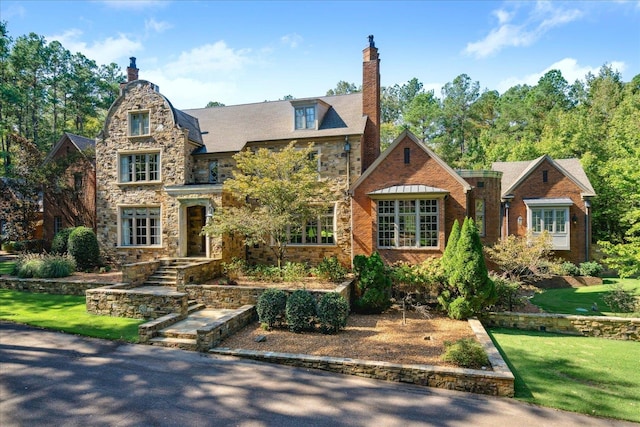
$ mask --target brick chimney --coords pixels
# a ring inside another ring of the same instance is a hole
[[[134,57],[130,57],[130,64],[127,68],[127,81],[129,82],[133,81],[138,80],[138,73],[139,69],[136,66],[136,58]]]
[[[363,114],[367,116],[368,118],[361,147],[362,173],[376,160],[380,153],[380,60],[378,54],[378,50],[374,45],[373,35],[368,35],[369,46],[363,50],[362,110]]]

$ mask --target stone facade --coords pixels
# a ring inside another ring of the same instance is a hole
[[[167,290],[158,291],[141,288],[137,289],[132,289],[130,284],[122,285],[105,286],[100,288],[86,290],[86,302],[87,312],[98,315],[144,319],[155,319],[171,313],[186,314],[188,310],[188,298],[187,293]]]
[[[483,323],[490,327],[501,327],[528,330],[552,332],[556,333],[623,340],[640,341],[640,318],[629,318],[594,316],[577,316],[573,315],[514,313],[506,312],[504,313],[490,313],[483,318]]]
[[[89,282],[82,280],[68,278],[46,279],[37,278],[35,279],[24,279],[13,277],[4,276],[0,278],[0,288],[14,290],[24,292],[84,296],[86,291],[89,289],[99,288],[105,286],[105,283],[95,282]]]

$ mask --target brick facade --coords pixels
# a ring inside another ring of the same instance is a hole
[[[583,191],[578,185],[555,166],[548,159],[544,159],[513,191],[513,197],[509,202],[508,214],[503,223],[503,233],[511,234],[518,236],[526,236],[528,227],[527,220],[527,208],[523,199],[568,198],[574,203],[569,208],[570,245],[570,250],[556,250],[555,255],[577,264],[587,260],[586,246],[590,241],[590,236],[586,236],[588,220],[586,202],[581,195]],[[546,183],[543,177],[546,173]],[[518,218],[521,218],[520,225]]]

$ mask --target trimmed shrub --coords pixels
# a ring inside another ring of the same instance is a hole
[[[449,317],[453,319],[460,320],[468,319],[474,315],[474,310],[471,302],[464,297],[460,296],[453,300],[448,306],[447,312]]]
[[[97,238],[93,230],[87,227],[81,226],[76,228],[69,234],[68,245],[68,253],[76,259],[77,267],[81,270],[89,270],[95,267],[99,264],[100,253]]]
[[[36,239],[32,240],[25,240],[13,242],[13,251],[15,252],[38,253],[42,253],[44,246],[44,240],[39,240]]]
[[[633,313],[640,305],[635,295],[631,292],[626,290],[620,284],[616,284],[603,296],[603,300],[613,312],[620,313]]]
[[[354,259],[354,270],[357,276],[357,297],[354,303],[354,308],[356,312],[367,314],[381,313],[391,306],[391,294],[392,282],[387,270],[379,254],[376,252],[369,257],[362,255],[357,255]]]
[[[1,246],[1,249],[4,251],[11,253],[15,252],[15,243],[17,243],[13,241],[9,241],[7,242],[3,242]]]
[[[317,311],[321,332],[327,334],[337,333],[338,331],[346,326],[349,312],[349,304],[343,296],[335,292],[331,292],[323,295],[318,304]]]
[[[576,265],[571,262],[566,261],[568,262],[563,262],[560,266],[560,272],[562,275],[569,276],[577,276],[581,273],[579,269]]]
[[[333,256],[329,258],[325,257],[323,259],[314,270],[316,275],[324,280],[328,280],[335,283],[339,283],[343,281],[346,277],[348,270],[338,261],[337,257]]]
[[[488,356],[480,344],[474,340],[469,338],[465,338],[452,342],[444,341],[445,353],[443,356],[443,360],[465,368],[478,369],[489,366]]]
[[[599,263],[595,262],[584,262],[579,265],[579,269],[580,275],[584,276],[588,276],[597,277],[603,272],[603,267]]]
[[[514,311],[514,309],[524,304],[525,298],[519,295],[520,283],[516,281],[512,280],[505,276],[500,276],[494,273],[490,273],[490,278],[494,282],[497,299],[494,304],[490,309],[497,311]]]
[[[68,250],[68,245],[69,235],[74,231],[75,227],[67,228],[61,230],[54,236],[51,247],[51,252],[58,254],[65,254]]]
[[[50,278],[65,277],[70,275],[75,271],[76,265],[75,261],[72,257],[67,255],[35,254],[28,254],[18,258],[14,266],[13,274],[21,278]]]
[[[317,311],[315,299],[311,293],[305,290],[296,290],[288,297],[286,304],[286,318],[289,329],[293,332],[297,333],[308,330],[313,330],[315,325],[315,320]]]
[[[268,289],[259,296],[256,306],[256,309],[260,322],[264,328],[269,329],[281,325],[285,315],[286,304],[287,300],[287,294],[283,290],[277,289]]]

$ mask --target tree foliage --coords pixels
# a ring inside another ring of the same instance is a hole
[[[288,228],[301,225],[326,211],[328,200],[332,200],[328,181],[318,177],[317,162],[312,159],[313,145],[298,150],[294,140],[280,151],[273,151],[263,148],[254,151],[248,150],[240,152],[234,156],[237,167],[232,178],[225,181],[223,189],[231,194],[235,200],[236,206],[222,207],[216,211],[211,221],[204,227],[203,232],[213,236],[232,234],[243,237],[245,245],[263,244],[271,247],[278,261],[278,267],[282,266],[288,241]]]

